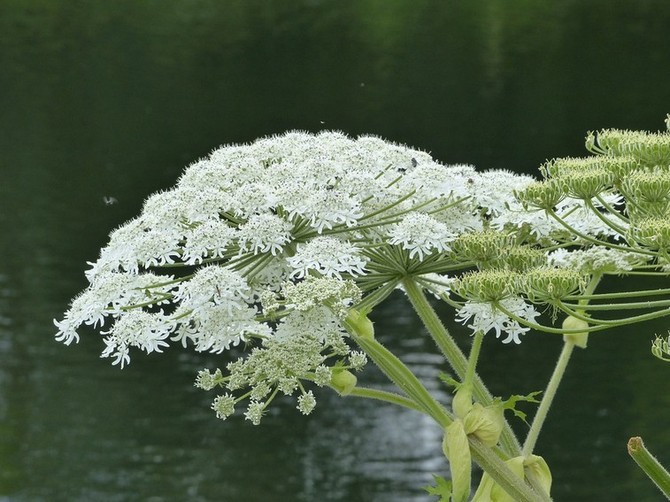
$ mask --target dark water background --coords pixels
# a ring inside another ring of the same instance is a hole
[[[373,133],[431,151],[440,161],[531,172],[547,157],[582,154],[584,132],[603,127],[659,129],[669,108],[670,3],[663,1],[428,1],[424,0],[294,1],[137,0],[93,1],[1,0],[0,5],[0,501],[321,501],[429,501],[421,487],[431,481],[431,472],[446,473],[439,446],[440,432],[414,412],[322,393],[315,415],[305,418],[285,402],[257,428],[237,417],[222,424],[208,408],[212,396],[192,387],[195,371],[225,360],[173,350],[159,357],[137,356],[123,372],[98,357],[103,343],[93,334],[71,349],[53,342],[52,318],[61,316],[70,298],[85,286],[85,261],[94,259],[111,229],[138,213],[145,196],[173,184],[183,167],[219,145],[292,129],[340,129],[350,134]],[[661,501],[625,453],[626,439],[639,433],[665,464],[670,464],[668,366],[650,358],[649,347],[654,332],[666,332],[664,322],[593,336],[588,349],[575,355],[537,448],[553,468],[555,500]],[[526,393],[543,388],[560,347],[559,339],[535,334],[516,347],[485,343],[481,371],[496,394]],[[378,335],[439,393],[436,375],[445,369],[401,297],[376,314]],[[119,203],[106,207],[103,197],[115,197]],[[454,327],[466,347],[466,332]],[[385,385],[373,371],[367,379]]]

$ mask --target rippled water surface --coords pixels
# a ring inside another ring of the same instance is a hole
[[[447,475],[439,429],[418,413],[321,391],[314,416],[303,418],[290,402],[281,404],[256,428],[238,416],[221,423],[208,408],[212,396],[192,386],[197,369],[225,364],[225,359],[170,350],[164,356],[138,357],[123,371],[98,358],[103,343],[92,333],[72,348],[55,343],[52,319],[61,315],[71,298],[85,286],[85,262],[95,259],[110,230],[137,214],[146,195],[173,184],[183,167],[219,145],[292,129],[340,129],[350,134],[371,133],[428,150],[441,161],[532,172],[548,157],[582,154],[584,132],[601,127],[660,129],[670,98],[666,77],[669,43],[670,5],[663,1],[465,2],[397,1],[121,1],[109,2],[10,0],[0,3],[0,473],[0,501],[248,500],[253,501],[435,501],[420,488],[432,481],[432,473]],[[588,350],[576,353],[537,448],[553,468],[555,500],[651,501],[660,499],[625,454],[627,438],[639,434],[670,465],[668,367],[649,357],[650,339],[667,328],[657,323],[592,337]],[[486,342],[480,370],[496,394],[526,393],[543,388],[560,349],[559,339],[530,334],[519,348]],[[403,358],[443,401],[449,400],[437,374],[446,370],[401,295],[375,314],[380,339]],[[371,370],[363,377],[369,384],[388,388],[383,376]],[[448,322],[465,349],[469,341],[465,330]]]

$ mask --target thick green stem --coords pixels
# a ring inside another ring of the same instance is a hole
[[[352,337],[390,379],[401,389],[406,392],[412,401],[418,404],[414,406],[407,406],[407,402],[402,405],[423,411],[435,419],[441,427],[445,428],[454,420],[451,416],[429,393],[405,365],[378,342],[371,338],[359,336],[352,332]],[[530,502],[543,502],[550,500],[544,495],[538,494],[523,480],[514,474],[492,448],[486,446],[473,436],[468,437],[473,460],[483,469],[506,491],[517,501]],[[369,397],[380,398],[379,394]],[[364,392],[357,395],[363,396]],[[383,399],[389,402],[392,400]]]
[[[387,349],[373,338],[358,335],[355,331],[350,331],[351,335],[354,340],[397,387],[403,391],[416,405],[419,409],[433,418],[444,428],[454,420],[447,410],[439,403],[435,399],[405,364]]]
[[[363,387],[355,386],[347,396],[370,398],[388,403],[397,405],[420,412],[424,412],[423,408],[416,403],[414,401],[396,393]]]
[[[627,448],[629,454],[638,465],[656,485],[662,491],[666,498],[670,499],[670,474],[646,448],[641,437],[633,437],[628,441]]]
[[[523,447],[523,455],[527,457],[533,453],[539,434],[546,419],[547,414],[555,396],[568,364],[577,339],[571,336],[564,336],[564,344],[560,355],[535,416]],[[594,292],[602,277],[602,274],[594,274],[584,292],[587,297]],[[589,298],[582,298],[578,301],[579,307],[584,307],[589,303]],[[578,314],[583,313],[582,309],[574,312]],[[566,333],[573,330],[565,330]]]
[[[468,360],[448,332],[427,299],[423,291],[413,279],[408,278],[403,281],[403,285],[410,301],[420,317],[424,325],[447,360],[460,379],[463,380],[467,371]],[[503,451],[511,457],[520,455],[521,447],[509,424],[506,421],[501,436],[501,444]],[[478,402],[485,406],[493,402],[492,396],[477,373],[475,372],[472,379],[473,393]]]
[[[471,386],[475,376],[475,372],[478,359],[484,337],[484,333],[481,331],[477,331],[474,335],[473,339],[473,343],[468,359],[468,364],[465,375],[464,382],[467,386]]]
[[[523,455],[527,457],[533,453],[536,443],[550,407],[556,394],[559,385],[564,373],[575,345],[573,341],[569,340],[565,340],[562,350],[556,365],[549,381],[541,402],[536,413],[523,447]]]
[[[551,502],[550,497],[542,491],[535,491],[521,478],[514,474],[498,455],[490,448],[486,446],[478,439],[470,435],[468,437],[472,458],[481,468],[493,478],[495,482],[503,488],[515,501],[534,502]]]

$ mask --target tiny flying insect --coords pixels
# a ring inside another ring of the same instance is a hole
[[[115,204],[119,202],[118,201],[115,197],[111,196],[103,196],[103,201],[105,205],[110,206]]]

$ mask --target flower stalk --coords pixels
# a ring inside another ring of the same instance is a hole
[[[429,302],[420,286],[412,278],[407,278],[402,282],[408,297],[418,315],[421,319],[425,327],[445,357],[447,361],[461,379],[465,379],[468,368],[468,360],[453,339]],[[473,369],[471,378],[473,395],[478,402],[485,406],[493,403],[493,397],[481,378]],[[503,451],[510,456],[520,455],[521,447],[509,424],[506,421],[500,440]]]
[[[637,464],[662,492],[666,498],[670,499],[670,474],[648,450],[645,446],[641,437],[633,437],[628,440],[627,449],[629,454]]]

